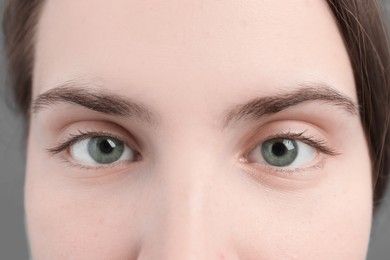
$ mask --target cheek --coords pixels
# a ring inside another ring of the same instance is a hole
[[[25,203],[27,227],[31,253],[36,259],[50,259],[54,256],[59,259],[75,258],[80,259],[124,259],[137,255],[138,245],[137,241],[138,237],[137,224],[138,214],[136,196],[118,186],[115,187],[108,185],[102,189],[102,187],[75,185],[70,185],[74,180],[57,177],[64,176],[70,170],[66,167],[61,168],[53,166],[50,162],[46,163],[38,153],[29,153],[27,167],[25,191]]]
[[[51,160],[47,160],[43,152],[28,150],[28,155],[25,197],[28,231],[32,254],[38,259],[49,259],[53,256],[63,259],[79,256],[84,259],[136,259],[141,248],[146,253],[154,248],[161,249],[163,242],[169,240],[172,234],[172,248],[176,251],[178,243],[189,241],[188,234],[192,234],[195,242],[207,241],[207,245],[214,245],[219,248],[227,248],[243,259],[364,259],[367,251],[371,223],[372,201],[370,166],[366,148],[362,146],[328,161],[321,172],[323,176],[317,185],[299,190],[285,191],[269,188],[253,181],[248,181],[249,177],[227,165],[209,169],[206,162],[201,168],[203,172],[194,170],[194,178],[182,179],[172,177],[183,177],[182,173],[191,174],[190,170],[178,172],[174,175],[177,165],[167,160],[166,164],[156,165],[149,177],[140,177],[138,181],[123,180],[119,181],[105,181],[103,185],[87,185],[81,184],[70,178],[64,178],[69,168]],[[197,196],[196,208],[187,206],[189,200],[194,196],[193,191],[203,192]],[[180,192],[180,197],[174,190],[187,185],[192,188]],[[195,189],[201,184],[208,183],[208,189]],[[179,212],[188,218],[175,219]],[[154,176],[160,176],[162,182],[155,180]],[[196,236],[196,232],[201,232],[202,236]]]
[[[284,194],[276,194],[272,192],[264,196],[239,196],[242,200],[246,201],[247,206],[238,210],[239,214],[235,215],[231,211],[229,216],[236,218],[233,222],[241,224],[236,227],[233,245],[237,245],[242,255],[248,254],[250,251],[254,259],[259,256],[269,259],[365,259],[369,239],[371,223],[371,193],[367,184],[362,190],[356,186],[345,189],[333,189],[325,188],[299,194],[288,193]]]
[[[263,189],[259,192],[259,186],[255,185],[240,192],[237,204],[241,201],[245,201],[245,207],[229,215],[234,218],[233,222],[241,224],[236,226],[234,241],[241,253],[252,252],[252,257],[261,256],[265,259],[365,259],[369,241],[372,217],[371,167],[366,147],[357,144],[351,151],[347,151],[338,157],[327,161],[325,166],[320,173],[323,177],[319,183],[311,188],[293,191],[280,191]]]

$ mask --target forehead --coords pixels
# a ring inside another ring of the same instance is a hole
[[[346,52],[335,22],[325,1],[313,0],[278,1],[269,0],[259,1],[239,0],[213,1],[174,0],[168,1],[118,0],[114,1],[96,0],[61,1],[47,0],[38,26],[35,64],[34,69],[34,94],[42,93],[58,81],[76,77],[97,77],[123,85],[131,86],[134,96],[137,92],[154,91],[157,97],[161,94],[158,89],[168,89],[179,96],[182,91],[196,95],[201,86],[207,86],[212,95],[226,95],[227,91],[234,95],[244,91],[251,93],[256,91],[267,92],[272,91],[272,87],[286,87],[292,85],[297,81],[314,80],[331,82],[354,99],[353,78]]]

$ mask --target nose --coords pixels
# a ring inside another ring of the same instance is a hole
[[[238,259],[233,247],[229,242],[229,225],[225,213],[225,205],[223,193],[223,186],[221,180],[221,170],[217,169],[215,159],[205,150],[209,149],[205,146],[199,147],[187,145],[178,147],[169,152],[171,158],[163,157],[157,163],[150,178],[154,179],[150,193],[149,205],[147,209],[146,217],[143,222],[141,245],[139,253],[139,259],[218,259]]]

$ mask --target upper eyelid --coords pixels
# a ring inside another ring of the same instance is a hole
[[[78,130],[78,134],[69,134],[66,140],[59,143],[56,147],[47,149],[48,152],[55,154],[60,152],[70,146],[82,140],[88,139],[88,138],[97,136],[114,138],[124,143],[132,149],[134,149],[132,145],[129,145],[127,141],[120,136],[106,131],[85,131]],[[277,138],[288,138],[296,140],[301,141],[309,145],[315,142],[323,144],[323,141],[315,140],[310,136],[306,135],[307,130],[296,133],[289,131],[270,135],[257,141],[255,145],[253,145],[248,149],[252,149],[261,144],[269,140]],[[325,153],[333,154],[337,154],[337,152],[329,150],[325,151]]]
[[[276,134],[268,135],[264,138],[258,138],[254,145],[246,146],[250,148],[243,151],[246,151],[240,154],[238,158],[241,167],[251,176],[257,180],[261,180],[262,183],[267,183],[266,179],[263,179],[263,176],[268,176],[267,174],[263,174],[260,172],[266,172],[272,175],[278,176],[284,178],[295,180],[301,180],[313,177],[312,172],[313,170],[317,170],[323,168],[327,159],[326,153],[322,152],[322,156],[317,157],[316,162],[300,167],[276,167],[265,163],[257,162],[251,162],[249,158],[251,152],[257,147],[263,143],[267,141],[271,140],[275,138],[286,138],[294,139],[293,136],[301,136],[300,141],[310,138],[306,131],[294,133],[290,131],[285,132],[281,132]],[[330,145],[321,145],[328,148],[333,152],[330,155],[328,152],[328,156],[333,157],[341,154],[332,149]],[[307,173],[311,173],[304,178],[301,174],[305,174]],[[306,132],[306,136],[302,135]],[[317,138],[317,141],[322,139]],[[318,154],[321,155],[321,150]],[[317,151],[319,149],[314,147]],[[314,139],[315,137],[310,137]]]
[[[70,146],[87,139],[93,137],[101,137],[114,138],[124,143],[130,149],[134,150],[137,160],[130,162],[133,164],[138,162],[138,158],[142,158],[141,153],[132,145],[133,141],[126,141],[125,138],[107,131],[86,131],[78,130],[78,134],[70,134],[66,137],[67,139],[59,144],[55,147],[50,149],[45,149],[52,155],[59,154],[70,148]],[[63,162],[69,167],[74,168],[78,170],[91,170],[95,171],[100,170],[106,170],[111,168],[116,171],[122,169],[127,165],[127,161],[117,161],[112,163],[106,164],[88,164],[80,163],[73,159],[70,155],[70,151],[66,154],[61,156]],[[93,178],[92,176],[88,177],[83,176],[83,178]]]
[[[290,132],[283,134],[277,134],[271,138],[268,138],[264,140],[266,141],[277,138],[281,138],[292,139],[303,142],[304,143],[311,146],[315,145],[318,146],[314,148],[321,148],[320,151],[326,154],[331,155],[337,155],[338,153],[332,149],[327,147],[324,140],[317,140],[311,136],[305,133],[308,131],[304,131],[299,133],[290,133]]]
[[[126,145],[131,149],[136,150],[136,149],[120,136],[104,131],[90,131],[84,132],[80,130],[78,134],[69,134],[66,140],[61,142],[53,148],[46,149],[50,154],[54,155],[59,153],[70,147],[72,145],[76,144],[76,143],[89,138],[98,136],[114,138],[122,142]]]
[[[313,147],[323,153],[331,156],[335,156],[341,154],[329,147],[325,143],[325,141],[321,140],[317,140],[311,136],[310,136],[305,132],[309,132],[306,130],[302,132],[297,132],[295,133],[291,131],[286,132],[282,132],[270,135],[264,138],[260,138],[260,139],[253,143],[244,150],[245,152],[241,155],[239,160],[242,161],[246,162],[248,156],[251,151],[260,145],[267,141],[278,138],[282,138],[291,139],[303,142],[304,143]]]
[[[315,143],[314,148],[325,154],[332,156],[341,154],[337,152],[324,143],[324,141],[317,138],[318,140],[309,135],[307,130],[303,131],[298,131],[294,132],[290,130],[288,131],[282,131],[278,133],[274,134],[268,135],[264,138],[257,138],[258,140],[255,142],[251,141],[252,145],[248,146],[244,149],[244,153],[241,152],[238,158],[240,162],[241,161],[246,158],[251,151],[259,145],[269,140],[276,138],[288,138],[300,141],[305,143],[311,146]],[[129,142],[125,140],[128,139],[121,136],[108,131],[86,131],[78,130],[78,134],[69,134],[65,141],[60,142],[58,145],[53,148],[45,149],[52,155],[60,153],[80,141],[91,137],[100,136],[114,138],[122,142],[126,145],[131,149],[135,151],[142,157],[137,146],[131,145],[135,142]],[[253,135],[250,139],[256,139]]]

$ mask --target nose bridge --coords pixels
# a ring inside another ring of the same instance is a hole
[[[210,147],[201,140],[195,140],[193,136],[185,141],[176,140],[164,154],[160,155],[157,163],[158,167],[155,174],[158,179],[159,196],[155,198],[158,200],[158,212],[155,213],[157,217],[156,221],[156,225],[153,231],[152,240],[154,245],[150,247],[158,252],[158,259],[201,259],[210,258],[210,254],[214,254],[211,246],[210,248],[210,236],[213,232],[210,228],[217,229],[217,226],[211,227],[213,215],[209,212],[210,206],[213,202],[213,191],[210,187],[214,181],[217,174],[215,166],[215,161],[211,155]],[[215,235],[212,240],[216,239]]]
[[[216,167],[215,148],[215,143],[211,139],[212,135],[199,135],[188,129],[185,133],[171,141],[171,145],[164,146],[170,148],[160,152],[159,161],[157,162],[158,168],[156,173],[161,182],[161,188],[166,196],[169,207],[176,212],[182,212],[192,222],[198,220],[202,214],[206,205],[212,198],[210,186],[215,183],[215,180],[219,173],[218,167]]]
[[[194,244],[204,241],[204,231],[208,215],[206,211],[207,207],[207,203],[211,203],[212,197],[208,188],[210,181],[216,173],[210,163],[210,158],[203,152],[208,148],[193,144],[185,147],[179,148],[173,161],[167,168],[165,174],[163,190],[167,197],[167,206],[166,211],[167,223],[170,228],[171,235],[175,238],[175,236],[187,244],[186,246],[201,246]],[[169,159],[165,162],[169,163]]]

